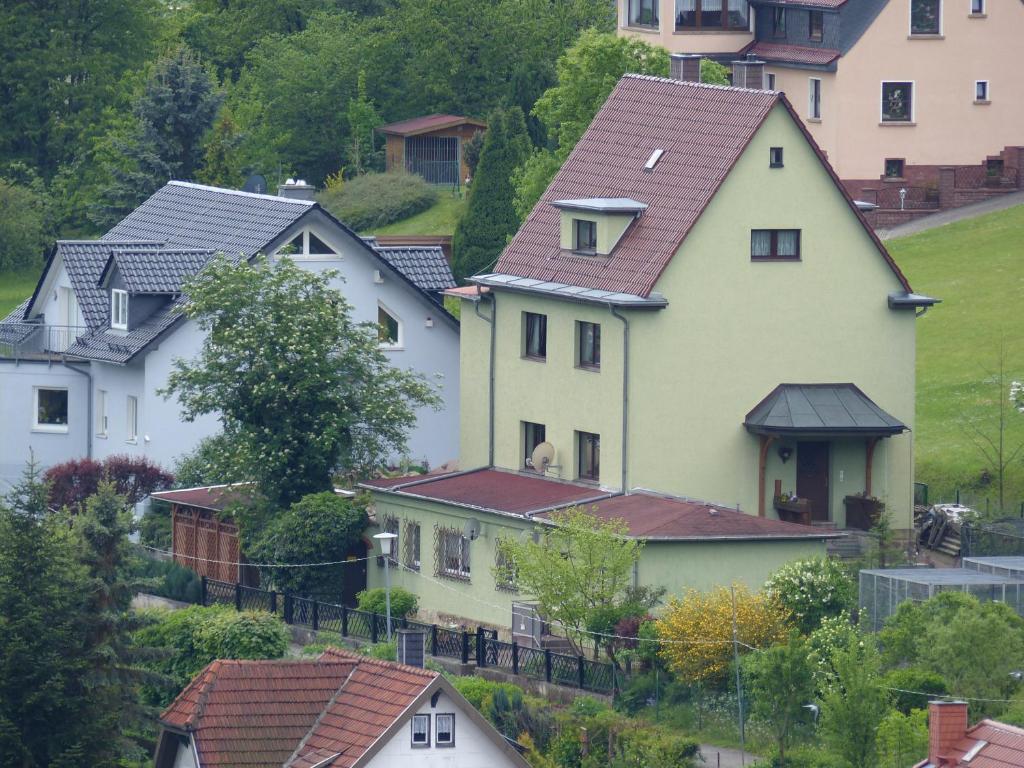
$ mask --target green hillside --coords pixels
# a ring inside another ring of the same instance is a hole
[[[385,235],[452,235],[460,218],[464,212],[466,201],[466,197],[456,197],[445,190],[440,195],[438,202],[430,208],[404,220],[379,228],[364,234]]]
[[[917,390],[916,461],[918,481],[930,484],[930,499],[949,498],[957,487],[964,489],[966,498],[983,507],[986,496],[994,506],[997,496],[994,479],[986,484],[982,475],[986,465],[969,434],[971,421],[998,444],[998,404],[1009,404],[1009,381],[1024,379],[1024,205],[888,242],[888,247],[916,290],[943,300],[917,322]],[[1019,460],[1007,471],[1006,507],[1017,511],[1024,500],[1024,461]],[[1024,415],[1007,408],[1005,438],[1007,450],[1024,440]],[[999,371],[1000,345],[1004,348],[1005,391],[999,392],[995,379]]]
[[[4,318],[20,303],[26,298],[31,295],[39,278],[41,267],[35,267],[21,272],[5,273],[0,273],[0,319]]]

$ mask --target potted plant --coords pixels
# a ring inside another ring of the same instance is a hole
[[[846,496],[844,500],[846,511],[846,527],[864,530],[870,530],[879,520],[884,510],[884,503],[879,499],[864,492],[858,494]]]

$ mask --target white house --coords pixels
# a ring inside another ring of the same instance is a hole
[[[409,439],[408,458],[435,466],[458,456],[459,329],[457,320],[444,309],[440,292],[455,285],[447,262],[439,247],[381,247],[371,238],[361,238],[312,200],[249,193],[171,181],[97,241],[58,241],[33,295],[0,324],[0,487],[19,475],[31,453],[43,467],[71,458],[130,454],[144,456],[166,467],[220,428],[215,414],[188,424],[181,419],[179,402],[160,396],[175,358],[193,358],[203,345],[203,333],[180,313],[182,282],[200,270],[215,253],[246,257],[262,253],[273,256],[284,250],[300,265],[312,271],[334,270],[340,275],[333,283],[350,301],[355,321],[378,323],[384,328],[381,345],[395,366],[416,371],[438,386],[444,404],[440,410],[422,409]]]
[[[528,764],[511,741],[501,734],[439,673],[417,667],[377,660],[331,647],[316,659],[257,661],[215,661],[208,665],[162,714],[154,768],[198,768],[215,765],[245,765],[254,768],[388,768],[527,768]]]

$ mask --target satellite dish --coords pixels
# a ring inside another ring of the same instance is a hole
[[[259,174],[251,174],[246,180],[243,186],[242,191],[259,194],[265,194],[268,188],[266,178]]]
[[[555,447],[550,443],[545,441],[537,445],[532,452],[530,460],[530,466],[538,472],[543,473],[550,467],[555,455]]]
[[[464,538],[474,541],[479,537],[481,526],[480,521],[475,518],[469,518],[465,524],[463,534]]]

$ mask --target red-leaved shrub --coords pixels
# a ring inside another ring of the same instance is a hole
[[[74,459],[51,467],[45,472],[43,480],[50,485],[48,503],[53,508],[69,507],[73,510],[79,510],[88,497],[96,493],[99,483],[106,478],[113,481],[119,494],[124,496],[130,505],[134,505],[155,491],[170,488],[174,479],[172,475],[147,458],[124,455],[112,455],[101,462],[91,459]]]

